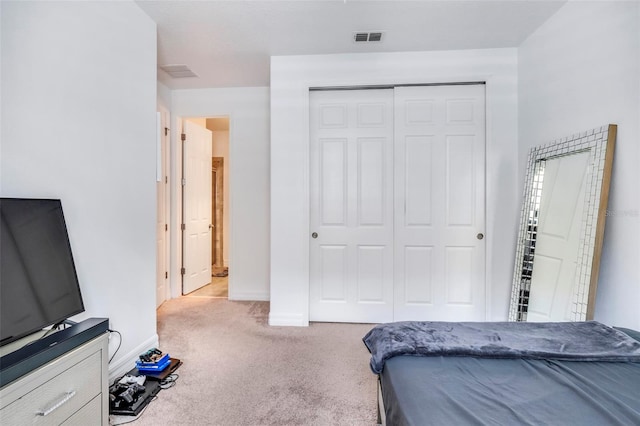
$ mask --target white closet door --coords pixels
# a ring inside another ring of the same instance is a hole
[[[483,237],[485,222],[485,114],[484,85],[399,87],[395,89],[395,262],[394,320],[485,321],[485,241]]]
[[[316,91],[310,93],[311,110],[310,125],[310,233],[317,233],[316,239],[310,234],[310,321],[362,322],[387,322],[393,320],[393,90],[374,90]]]
[[[537,237],[531,287],[536,289],[530,293],[527,321],[572,321],[573,301],[572,295],[576,293],[577,256],[582,222],[586,187],[585,182],[589,167],[589,152],[584,152],[547,160],[545,164],[539,221],[537,229]]]

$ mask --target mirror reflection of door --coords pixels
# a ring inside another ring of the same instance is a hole
[[[223,175],[224,161],[224,157],[212,157],[212,224],[213,228],[212,245],[212,271],[214,275],[220,270],[224,268],[223,249],[223,234],[224,230],[223,223],[224,199]]]
[[[589,162],[589,153],[585,152],[558,157],[546,160],[542,193],[540,201],[540,215],[539,219],[531,287],[536,289],[530,295],[527,321],[571,321],[573,296],[577,290],[576,283],[577,260],[585,198],[586,180]]]
[[[212,197],[212,255],[210,260],[211,267],[213,294],[217,297],[227,297],[228,291],[228,274],[230,238],[229,221],[230,204],[229,206],[230,192],[229,186],[230,180],[229,172],[230,156],[230,117],[213,117],[206,119],[206,125],[213,135],[213,144],[212,157],[210,161],[211,169]]]
[[[594,319],[596,295],[614,153],[617,125],[609,124],[532,148],[529,155],[516,256],[509,314],[509,321],[582,321]]]

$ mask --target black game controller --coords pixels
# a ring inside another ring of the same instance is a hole
[[[139,356],[139,359],[144,362],[154,362],[158,359],[159,359],[162,354],[160,350],[156,348],[152,348],[143,354]]]
[[[145,391],[145,387],[136,383],[125,384],[118,384],[114,385],[110,391],[110,398],[115,408],[123,408],[131,406],[137,399],[139,394]]]

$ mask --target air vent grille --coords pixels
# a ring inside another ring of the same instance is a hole
[[[161,69],[173,78],[180,78],[199,77],[194,72],[185,65],[179,64],[181,65],[166,65],[160,66],[160,70]]]
[[[358,42],[367,42],[369,34],[367,33],[355,33],[354,38],[355,41]]]
[[[354,42],[381,42],[383,37],[383,32],[379,31],[371,32],[353,32],[353,38]]]

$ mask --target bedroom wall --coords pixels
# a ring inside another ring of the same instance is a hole
[[[158,81],[157,84],[157,97],[158,111],[168,112],[170,110],[171,100],[171,90],[165,85]]]
[[[640,174],[640,2],[568,2],[521,45],[518,51],[519,93],[519,185],[523,185],[527,154],[530,147],[609,123],[619,124],[614,159],[613,172],[595,313],[595,319],[608,324],[640,329],[640,221],[640,197],[638,187]]]
[[[181,117],[210,117],[229,116],[230,121],[229,140],[229,162],[224,166],[229,168],[229,192],[230,198],[229,215],[229,299],[234,300],[269,300],[270,295],[269,282],[269,96],[269,87],[238,88],[172,90],[172,122],[174,129],[178,129],[177,119]],[[177,176],[181,176],[181,155],[176,143],[178,134],[172,131],[172,168]],[[180,187],[175,179],[172,186],[172,200],[180,200]],[[177,278],[172,284],[173,298],[181,293]],[[171,260],[176,262],[180,255],[179,247],[175,254],[178,258]]]
[[[61,198],[65,212],[86,312],[73,318],[110,317],[110,327],[123,333],[122,346],[110,367],[111,376],[130,369],[139,353],[157,344],[155,302],[155,227],[156,109],[156,24],[131,1],[118,2],[2,2],[1,37],[2,41],[1,102],[2,111],[0,177],[3,196]],[[110,340],[111,355],[118,344],[118,337],[113,335]]]
[[[271,57],[271,300],[270,325],[308,325],[309,259],[309,211],[308,180],[309,106],[308,97],[309,87],[334,86],[349,86],[410,83],[414,84],[474,81],[487,81],[486,207],[487,287],[487,320],[506,320],[512,276],[518,206],[517,169],[517,55],[516,49],[489,49],[483,50],[368,54]]]

